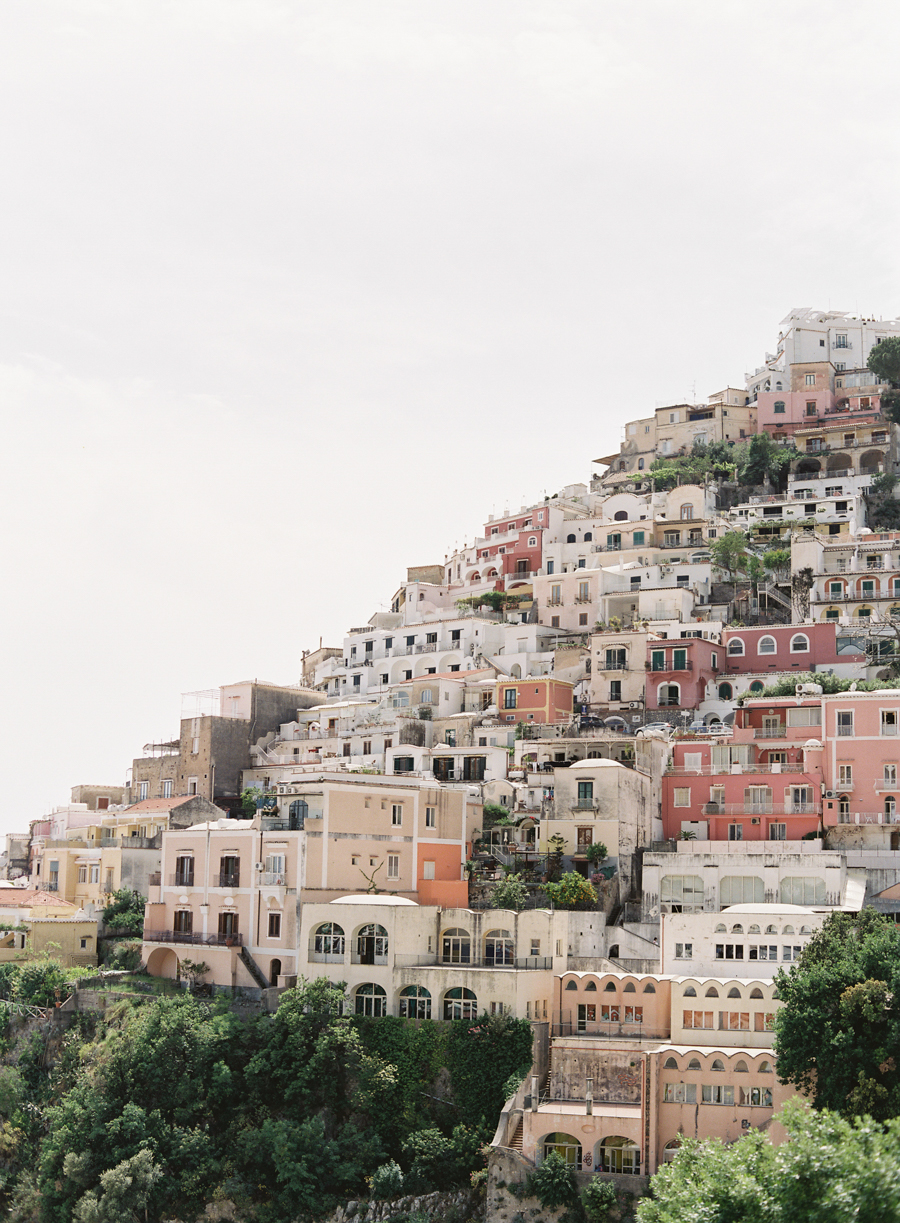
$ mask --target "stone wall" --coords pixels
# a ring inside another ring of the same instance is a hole
[[[412,1196],[406,1196],[388,1200],[350,1201],[325,1218],[324,1223],[382,1223],[407,1218],[411,1215],[422,1215],[428,1219],[444,1220],[448,1223],[460,1223],[473,1218],[481,1219],[482,1209],[473,1190],[460,1190]]]

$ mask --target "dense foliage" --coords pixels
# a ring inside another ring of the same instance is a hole
[[[816,684],[822,688],[823,694],[834,694],[850,690],[867,691],[875,691],[895,686],[884,682],[875,680],[857,681],[823,672],[796,672],[787,675],[757,692],[748,690],[737,697],[737,704],[742,705],[747,699],[767,699],[775,697],[794,696],[796,685],[805,683]]]
[[[718,441],[707,445],[698,441],[686,453],[656,458],[647,471],[631,476],[638,484],[651,478],[656,489],[663,491],[687,484],[701,485],[713,481],[731,481],[743,488],[770,485],[784,491],[791,459],[798,455],[793,445],[779,445],[767,433],[760,433],[743,442]]]
[[[779,1078],[809,1095],[816,1107],[830,1108],[847,1117],[867,1113],[879,1120],[900,1116],[900,930],[885,916],[867,907],[858,914],[832,913],[789,973],[781,970],[776,978],[779,998],[784,1002],[776,1017],[776,1044]]]
[[[0,1067],[0,1213],[15,1223],[103,1223],[107,1220],[193,1218],[215,1197],[235,1200],[240,1217],[264,1223],[320,1215],[339,1200],[367,1194],[367,1179],[378,1175],[379,1191],[400,1183],[415,1193],[460,1183],[482,1164],[481,1148],[495,1127],[508,1078],[531,1064],[530,1024],[501,1016],[442,1024],[343,1015],[344,990],[320,979],[284,993],[277,1013],[242,1022],[223,1004],[213,1006],[186,995],[121,1004],[102,1015],[78,1015],[48,1073],[45,1039],[37,1033],[17,1051],[18,1065]]]
[[[880,399],[882,412],[896,423],[900,423],[900,337],[889,337],[882,340],[870,350],[867,363],[870,370],[890,384],[890,388],[881,392]]]
[[[830,1112],[813,1113],[794,1100],[785,1109],[781,1117],[791,1140],[776,1148],[763,1133],[753,1132],[730,1146],[716,1140],[703,1143],[687,1138],[672,1162],[660,1169],[651,1183],[652,1199],[643,1201],[638,1208],[639,1223],[892,1223],[900,1217],[900,1119],[882,1126],[867,1117],[850,1122]]]
[[[113,893],[102,914],[104,925],[109,929],[126,934],[141,936],[143,932],[146,899],[138,892],[127,889],[120,889]]]
[[[548,882],[543,885],[543,891],[555,908],[568,910],[589,909],[595,907],[598,899],[596,890],[590,882],[577,871],[570,871],[563,874],[557,882]]]

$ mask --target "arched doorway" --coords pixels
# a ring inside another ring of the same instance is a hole
[[[178,958],[175,952],[169,948],[163,947],[158,947],[151,952],[147,961],[147,975],[171,979],[175,979],[178,974]]]
[[[276,958],[271,961],[270,966],[270,982],[272,986],[277,986],[278,982],[278,978],[281,974],[282,970],[282,964],[281,960]]]

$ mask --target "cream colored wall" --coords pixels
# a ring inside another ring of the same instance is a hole
[[[775,986],[772,980],[745,978],[725,978],[681,977],[672,979],[671,994],[671,1040],[673,1044],[689,1044],[760,1049],[772,1049],[775,1031],[766,1028],[764,1018],[762,1030],[756,1030],[757,1016],[772,1015],[782,1005],[775,997]],[[687,1010],[701,1012],[712,1012],[713,1029],[687,1028],[684,1024],[684,1014]],[[749,1014],[749,1030],[728,1030],[722,1026],[724,1013]],[[687,996],[685,991],[691,987],[696,991],[696,997]],[[737,991],[737,997],[728,997],[730,991]],[[756,992],[761,997],[751,997]]]

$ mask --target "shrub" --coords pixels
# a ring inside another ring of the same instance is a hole
[[[552,1150],[529,1178],[528,1183],[528,1192],[539,1199],[544,1209],[553,1209],[570,1204],[575,1200],[576,1190],[574,1171],[561,1155]]]
[[[372,1197],[376,1199],[387,1199],[400,1196],[403,1189],[403,1173],[396,1161],[392,1160],[376,1168],[369,1181]]]
[[[505,909],[518,910],[522,908],[527,898],[528,891],[521,874],[512,873],[508,875],[494,887],[491,896],[492,907]]]
[[[565,873],[557,883],[548,883],[544,885],[544,892],[556,908],[570,910],[591,908],[597,904],[597,893],[589,881],[576,871]]]
[[[617,1205],[617,1197],[615,1187],[611,1182],[599,1179],[593,1179],[582,1192],[581,1199],[584,1210],[590,1223],[604,1223],[609,1217],[609,1212]]]

